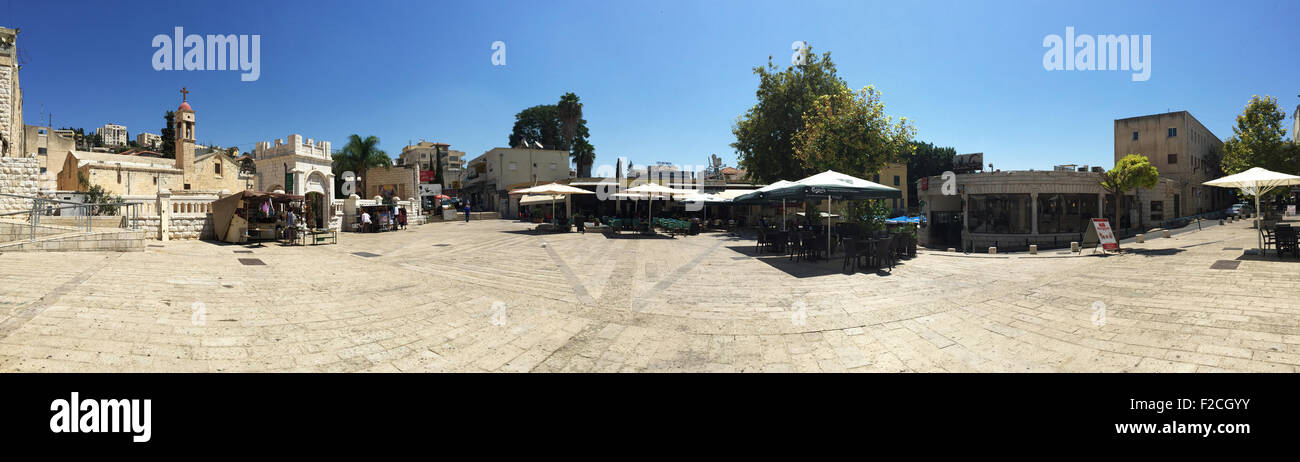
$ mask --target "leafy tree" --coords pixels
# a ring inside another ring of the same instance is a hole
[[[354,133],[342,150],[337,153],[333,154],[333,168],[338,172],[352,171],[360,177],[358,195],[364,196],[366,192],[366,174],[368,169],[376,167],[392,167],[392,160],[385,151],[378,149],[379,139],[374,135],[363,138]]]
[[[1224,173],[1234,174],[1256,166],[1279,172],[1293,174],[1300,173],[1300,166],[1297,162],[1300,151],[1294,144],[1285,141],[1286,130],[1283,125],[1287,114],[1278,106],[1277,98],[1267,95],[1261,98],[1255,94],[1244,108],[1243,113],[1237,116],[1232,137],[1225,141],[1222,150],[1221,168]],[[1289,195],[1288,188],[1277,188],[1264,196],[1270,199],[1282,195]]]
[[[1159,178],[1157,169],[1152,165],[1147,157],[1139,154],[1129,154],[1119,160],[1112,169],[1102,174],[1101,185],[1105,190],[1113,194],[1115,207],[1113,226],[1118,227],[1123,211],[1123,201],[1124,193],[1135,188],[1152,188],[1156,186]]]
[[[834,170],[854,176],[864,176],[878,171],[885,163],[901,161],[911,157],[914,148],[912,141],[915,131],[904,116],[896,122],[892,117],[885,115],[879,92],[871,85],[855,93],[845,88],[836,93],[819,96],[815,106],[803,114],[804,128],[795,134],[794,152],[806,170],[817,171]]]
[[[1276,97],[1254,95],[1245,107],[1243,113],[1237,116],[1232,136],[1223,144],[1222,170],[1232,175],[1253,167],[1259,167],[1285,173],[1297,173],[1296,160],[1289,157],[1291,153],[1284,140],[1286,130],[1282,125],[1287,115],[1279,108]]]
[[[805,64],[779,70],[769,55],[767,67],[755,67],[752,72],[760,78],[756,93],[757,103],[738,119],[732,129],[737,140],[730,145],[738,153],[738,163],[754,181],[769,183],[784,179],[799,179],[813,172],[796,154],[794,145],[797,133],[804,128],[804,114],[815,108],[820,96],[840,94],[848,89],[847,83],[837,76],[829,51],[820,57],[811,52],[811,46]]]
[[[530,147],[533,143],[540,143],[543,149],[563,149],[564,143],[558,116],[558,109],[556,105],[538,105],[526,109],[516,114],[516,121],[512,129],[509,141],[511,147],[526,147],[524,141],[528,142]]]
[[[957,151],[952,147],[940,147],[928,142],[913,141],[914,153],[907,161],[908,175],[909,206],[919,205],[918,191],[916,189],[916,180],[925,177],[936,176],[952,169],[952,163]]]
[[[160,152],[164,158],[175,158],[175,142],[174,119],[175,115],[173,111],[168,110],[164,115],[165,125],[160,132]]]
[[[93,204],[91,214],[96,216],[107,215],[115,215],[118,209],[124,202],[122,198],[111,194],[106,191],[99,185],[94,185],[89,187],[86,193],[86,204]],[[80,178],[85,185],[84,178]]]
[[[582,118],[582,106],[577,95],[570,93],[565,93],[557,104],[533,106],[518,113],[509,140],[509,145],[516,148],[533,146],[538,143],[545,149],[562,150],[567,151],[577,168],[579,177],[589,177],[595,156],[594,147],[588,142],[589,132],[586,125],[587,121]]]

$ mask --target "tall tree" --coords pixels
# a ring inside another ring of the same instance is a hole
[[[760,79],[756,93],[757,103],[738,119],[732,129],[737,140],[730,145],[737,152],[739,165],[746,170],[753,181],[768,183],[783,179],[799,179],[813,172],[795,154],[794,145],[797,133],[804,128],[804,114],[814,108],[820,96],[840,94],[849,87],[837,74],[829,52],[818,57],[809,46],[805,64],[788,66],[785,70],[779,70],[770,57],[766,67],[756,67],[752,70]]]
[[[1253,167],[1260,167],[1274,171],[1293,174],[1300,173],[1292,152],[1284,140],[1286,130],[1282,125],[1287,115],[1279,108],[1276,97],[1254,95],[1245,107],[1243,113],[1237,116],[1233,136],[1226,141],[1223,146],[1222,169],[1224,173],[1235,174]]]
[[[1111,170],[1102,173],[1101,184],[1102,188],[1114,195],[1115,213],[1112,226],[1118,229],[1121,223],[1120,219],[1123,215],[1123,200],[1125,192],[1138,188],[1152,188],[1156,186],[1159,178],[1157,169],[1152,165],[1147,157],[1139,154],[1129,154],[1119,160]],[[1141,218],[1139,214],[1139,228]]]
[[[516,114],[516,121],[512,129],[509,141],[511,147],[525,147],[524,142],[528,142],[530,146],[535,143],[540,144],[543,149],[564,149],[564,143],[558,117],[558,109],[556,105],[538,105],[526,109]]]
[[[952,163],[957,151],[952,147],[940,147],[928,142],[913,141],[914,152],[907,164],[908,170],[909,206],[919,205],[919,197],[916,190],[916,180],[924,177],[935,176],[952,169]]]
[[[539,143],[543,149],[565,150],[576,165],[580,177],[590,176],[595,156],[594,147],[588,142],[589,132],[586,125],[587,121],[582,118],[582,104],[574,93],[566,93],[557,104],[533,106],[518,113],[509,140],[509,145],[516,148],[525,147],[533,147]]]
[[[864,176],[878,171],[886,163],[903,161],[911,157],[913,151],[912,138],[916,132],[904,116],[895,122],[894,118],[885,114],[880,95],[872,85],[855,93],[846,88],[832,94],[819,96],[816,105],[803,115],[804,128],[795,134],[794,151],[805,169],[812,171],[834,170],[854,176]]]
[[[353,171],[360,178],[359,182],[358,195],[366,196],[366,176],[368,169],[376,167],[392,167],[392,160],[385,151],[378,149],[379,139],[374,135],[363,138],[356,134],[349,136],[348,142],[341,151],[333,155],[334,170],[340,172]]]
[[[561,125],[562,139],[577,168],[577,177],[590,177],[595,155],[593,146],[586,139],[587,135],[586,122],[583,118],[583,105],[579,100],[578,96],[571,92],[563,95],[557,105],[557,114]]]
[[[160,132],[160,153],[166,158],[175,158],[175,141],[174,122],[175,112],[169,110],[164,114],[165,125]]]

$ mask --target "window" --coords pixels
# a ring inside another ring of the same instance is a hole
[[[215,175],[219,176],[222,175],[221,167],[223,166],[220,164],[222,163],[218,162],[214,164],[214,171]]]
[[[184,184],[183,188],[186,190],[187,190],[191,189],[191,185],[187,183],[188,184]]]
[[[514,162],[510,162],[508,165],[508,170],[512,170],[510,171],[516,170],[517,166],[518,165]]]
[[[1154,221],[1163,221],[1163,201],[1150,201],[1150,219]]]
[[[1067,233],[1074,233],[1085,232],[1090,224],[1091,218],[1098,217],[1097,202],[1097,196],[1084,194],[1049,194],[1043,193],[1038,196],[1038,230],[1040,234]]]
[[[1177,164],[1177,154],[1168,154],[1168,156],[1167,163],[1171,165],[1173,164]]]
[[[974,233],[1021,234],[1029,234],[1032,230],[1032,225],[1030,221],[1031,209],[1031,199],[1029,194],[986,194],[988,195],[969,195],[967,208],[969,223],[969,229]]]
[[[1137,141],[1139,138],[1139,132],[1137,131],[1133,131],[1132,134],[1132,140]]]
[[[40,169],[40,173],[43,174],[47,173],[47,168],[45,167],[41,167]]]
[[[39,147],[41,148],[38,148],[38,154],[41,155],[46,155],[47,153],[47,148],[43,147]]]
[[[895,186],[899,186],[901,185],[901,181],[900,176],[896,175],[893,178],[893,185]]]
[[[1167,131],[1167,137],[1176,137],[1177,135],[1177,129],[1175,128],[1168,128]]]
[[[880,181],[880,176],[879,174],[875,174],[872,181],[876,183],[879,183]]]
[[[557,164],[553,163],[549,165],[551,170],[556,170],[557,168]]]

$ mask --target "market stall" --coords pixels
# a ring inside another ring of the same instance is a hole
[[[308,216],[304,196],[288,194],[253,191],[241,191],[213,201],[213,217],[214,231],[220,240],[233,243],[244,243],[253,241],[282,240],[292,243],[303,241],[320,230],[312,229],[303,217]]]

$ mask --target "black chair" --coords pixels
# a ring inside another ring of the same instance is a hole
[[[766,229],[762,227],[757,229],[756,253],[762,253],[763,247],[766,245],[770,244],[768,233]]]
[[[879,270],[884,270],[887,264],[891,273],[894,266],[894,252],[891,243],[893,239],[883,239],[876,242],[874,254],[874,266]]]
[[[1279,258],[1283,255],[1289,253],[1300,259],[1300,243],[1297,242],[1297,233],[1296,229],[1289,227],[1284,227],[1280,226],[1275,229],[1275,247]]]
[[[1272,247],[1276,250],[1276,228],[1270,227],[1262,227],[1260,231],[1262,243],[1262,250],[1266,250]]]
[[[871,241],[852,237],[846,237],[842,239],[844,256],[843,257],[842,270],[848,268],[850,273],[856,272],[862,265],[861,259],[865,257],[870,259]]]

